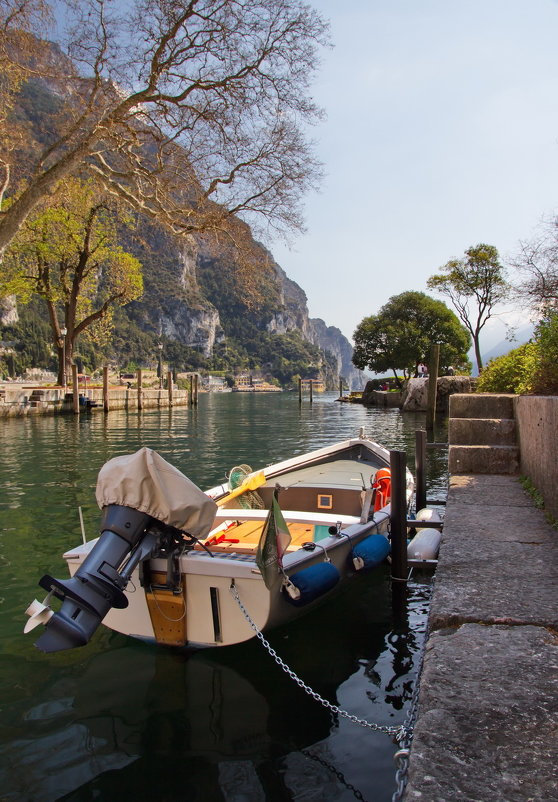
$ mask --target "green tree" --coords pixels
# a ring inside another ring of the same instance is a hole
[[[425,358],[433,344],[440,344],[440,363],[445,369],[451,365],[460,371],[468,367],[467,353],[471,343],[470,336],[452,311],[441,301],[436,300],[421,292],[409,291],[393,297],[381,308],[378,314],[363,319],[354,333],[355,345],[352,362],[360,370],[369,369],[378,373],[392,371],[399,386],[402,386],[397,371],[401,371],[405,378],[417,373],[418,363]]]
[[[111,327],[112,311],[115,306],[124,305],[142,294],[141,262],[117,245],[117,213],[120,224],[126,221],[113,200],[92,181],[83,182],[76,179],[69,179],[61,184],[48,205],[42,204],[27,219],[6,253],[0,283],[0,295],[13,294],[23,302],[36,295],[44,299],[47,307],[54,345],[58,352],[59,384],[68,376],[77,339],[85,333],[97,340],[106,339]]]
[[[479,376],[477,390],[481,392],[494,392],[554,395],[558,395],[558,312],[546,306],[546,312],[537,325],[532,340],[502,356],[491,360]]]
[[[537,347],[537,362],[534,373],[533,382],[533,393],[558,395],[558,309],[547,306],[544,316],[537,325],[533,336]]]
[[[465,251],[465,259],[452,259],[443,266],[438,273],[428,279],[427,286],[450,299],[457,312],[460,319],[472,336],[478,371],[482,370],[483,365],[480,349],[480,334],[486,323],[494,314],[494,307],[509,295],[509,287],[504,274],[504,267],[500,264],[497,248],[481,243]]]

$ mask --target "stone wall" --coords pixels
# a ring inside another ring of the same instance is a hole
[[[71,392],[64,393],[63,388],[43,388],[31,387],[14,383],[13,385],[0,385],[0,418],[7,417],[61,413],[73,413],[73,398]],[[138,394],[136,388],[109,388],[109,410],[125,409],[131,411],[138,409]],[[142,393],[142,409],[166,408],[170,405],[167,389],[151,388],[143,388]],[[93,404],[96,411],[103,411],[103,388],[88,388],[87,397]],[[172,398],[173,406],[185,406],[189,404],[189,391],[174,389]],[[81,407],[79,411],[86,411]]]
[[[529,477],[544,498],[545,508],[558,520],[558,396],[518,396],[515,400],[515,413],[520,451],[521,473]]]

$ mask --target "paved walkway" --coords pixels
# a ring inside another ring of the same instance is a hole
[[[544,802],[558,799],[558,533],[546,521],[516,477],[501,475],[454,475],[450,481],[443,536],[430,615],[430,631],[422,675],[418,717],[411,753],[405,802]]]

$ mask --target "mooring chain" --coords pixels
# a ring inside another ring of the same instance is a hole
[[[396,765],[396,790],[392,797],[392,802],[400,802],[403,798],[408,779],[408,774],[411,745],[418,713],[418,700],[420,689],[420,682],[424,660],[427,638],[425,634],[419,654],[417,675],[406,718],[403,727],[403,736],[398,740],[399,748],[393,757]]]
[[[247,621],[260,641],[277,664],[299,687],[331,712],[347,719],[363,727],[384,733],[395,738],[399,744],[403,741],[407,733],[405,724],[397,726],[388,726],[371,723],[352,714],[331,703],[307,685],[281,658],[265,638],[251,617],[241,601],[234,580],[230,587],[230,591]]]

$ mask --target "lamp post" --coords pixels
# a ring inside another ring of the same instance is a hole
[[[163,366],[162,361],[163,343],[159,342],[158,345],[159,353],[158,364],[159,384],[160,390],[163,386]]]
[[[67,328],[63,325],[60,330],[62,341],[62,383],[65,390],[66,387],[66,350],[65,345],[67,332]]]

